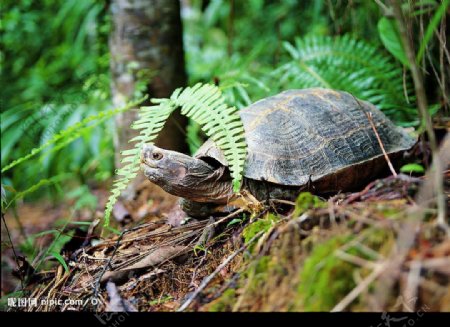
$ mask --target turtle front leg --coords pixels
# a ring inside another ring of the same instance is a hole
[[[212,216],[212,214],[216,211],[214,207],[218,204],[207,203],[203,203],[195,202],[182,198],[174,208],[168,213],[167,220],[167,224],[176,227],[180,226],[186,223],[192,219],[190,218],[194,218],[194,220],[201,219],[206,219]]]
[[[180,201],[180,207],[188,216],[193,217],[200,219],[206,219],[215,214],[220,212],[222,213],[228,209],[226,207],[224,211],[224,205],[213,203],[197,202],[189,200],[183,198]]]

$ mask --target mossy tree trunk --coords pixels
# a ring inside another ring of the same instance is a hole
[[[112,30],[110,38],[112,85],[113,102],[116,107],[123,106],[127,100],[131,99],[138,89],[148,94],[150,98],[161,98],[170,96],[175,88],[185,85],[186,81],[182,35],[182,27],[179,1],[155,0],[113,0],[111,5],[112,19]],[[161,147],[182,152],[188,151],[184,132],[187,120],[177,112],[167,122],[156,143]],[[115,134],[116,167],[120,167],[120,151],[130,148],[129,140],[136,135],[136,131],[130,128],[131,123],[136,119],[137,109],[133,109],[117,117],[116,122],[117,130]],[[133,198],[135,186],[144,179],[141,174],[123,195],[125,199]]]

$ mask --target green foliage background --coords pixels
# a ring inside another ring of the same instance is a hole
[[[1,161],[2,167],[14,160],[25,155],[32,149],[44,144],[56,134],[89,116],[94,115],[109,107],[109,58],[107,40],[109,29],[106,1],[78,1],[74,0],[62,1],[49,0],[41,1],[7,1],[2,3],[1,48],[1,59],[2,67],[0,96],[2,100],[1,127]],[[108,123],[85,134],[61,150],[28,162],[7,174],[2,174],[2,183],[12,184],[18,191],[36,183],[41,179],[68,172],[73,173],[73,179],[85,182],[89,179],[94,180],[103,180],[111,176],[113,168],[111,134],[105,131],[113,129],[109,119]]]
[[[418,126],[415,102],[408,70],[404,66],[404,54],[399,44],[397,30],[387,12],[373,1],[309,1],[291,0],[279,2],[260,0],[238,1],[214,0],[192,0],[182,6],[186,66],[190,86],[198,82],[219,84],[230,105],[239,108],[285,89],[318,86],[347,90],[359,97],[375,103],[400,125]],[[7,0],[2,3],[1,76],[1,163],[3,167],[47,142],[58,133],[90,116],[111,108],[108,39],[110,28],[110,2],[106,0],[20,1]],[[34,158],[2,175],[2,184],[10,185],[19,191],[60,174],[73,174],[68,182],[53,184],[45,189],[53,195],[64,195],[64,188],[72,189],[78,185],[93,185],[109,180],[114,170],[112,136],[115,130],[111,119],[85,132],[65,147]],[[449,1],[426,0],[410,5],[404,4],[405,14],[414,17],[420,14],[434,22],[425,31],[431,36]],[[187,131],[187,140],[193,153],[205,138],[198,125],[191,122]],[[429,36],[420,46],[427,59],[439,70],[438,59],[433,47],[437,41]],[[430,108],[436,113],[443,98],[436,94],[438,88],[430,86],[432,96]],[[147,83],[145,73],[141,85]]]
[[[38,258],[37,268],[51,264],[47,257],[52,257],[68,270],[60,250],[74,232],[65,230],[69,225],[82,226],[90,222],[73,222],[79,209],[97,210],[100,203],[92,189],[100,188],[107,189],[114,173],[113,116],[125,108],[111,108],[108,37],[111,29],[110,0],[24,0],[20,1],[4,0],[1,5],[0,42],[1,85],[0,89],[1,121],[2,211],[10,206],[16,219],[15,201],[47,198],[74,203],[70,216],[61,218],[54,229],[26,236],[18,248],[31,262]],[[374,103],[399,125],[420,127],[408,63],[392,13],[383,1],[288,0],[284,1],[256,0],[191,0],[182,2],[185,54],[189,85],[216,83],[226,99],[228,107],[242,108],[255,101],[287,89],[314,87],[327,87],[348,91],[360,98]],[[436,33],[442,19],[448,11],[450,0],[401,1],[404,15],[413,26],[416,59],[424,73],[430,113],[448,116],[450,106],[437,77],[444,76],[449,85],[448,71],[442,71],[442,55]],[[345,235],[316,247],[305,262],[300,278],[305,282],[297,289],[302,296],[302,306],[310,310],[330,310],[336,301],[336,296],[346,294],[354,285],[343,277],[352,274],[348,264],[340,265],[332,254],[334,248],[351,239]],[[159,106],[161,111],[154,115],[145,110],[137,143],[150,141],[173,108]],[[269,231],[279,218],[275,214],[249,224],[242,233],[246,242],[261,231]],[[200,126],[192,120],[186,132],[186,138],[193,154],[206,137]],[[320,200],[307,192],[298,198],[295,215],[300,215],[310,209],[325,206]],[[266,284],[267,270],[272,264],[267,257],[262,257],[253,273],[255,290]],[[141,70],[135,99],[129,99],[131,104],[139,102],[151,74]],[[53,240],[40,258],[36,240],[49,233]],[[132,165],[115,184],[123,188],[138,168]],[[412,162],[400,171],[422,173],[425,168]],[[204,120],[209,115],[196,103],[192,117],[197,114]],[[182,107],[199,98],[187,98],[183,103],[173,98],[171,104]],[[134,148],[124,160],[132,163],[140,154]],[[231,125],[233,120],[222,119],[222,113],[216,113],[220,120]],[[152,119],[154,129],[144,129]],[[232,300],[235,294],[231,291],[225,294]],[[243,166],[243,160],[235,163],[238,168]],[[274,271],[281,271],[280,265],[274,265]],[[229,225],[242,222],[236,218]],[[331,278],[337,281],[329,288]],[[237,168],[233,177],[238,180]],[[107,209],[112,210],[112,200]]]

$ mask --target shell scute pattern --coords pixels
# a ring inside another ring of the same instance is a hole
[[[302,186],[310,180],[314,181],[343,169],[381,156],[382,152],[375,134],[365,113],[370,112],[379,135],[387,152],[392,153],[410,148],[416,142],[399,128],[394,125],[384,114],[369,103],[355,99],[350,93],[318,88],[299,90],[289,90],[257,102],[241,110],[240,114],[244,127],[248,150],[248,154],[244,176],[256,180],[263,180],[283,185]],[[197,156],[211,156],[226,164],[214,144],[208,141],[198,152]]]

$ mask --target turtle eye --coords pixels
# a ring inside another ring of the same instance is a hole
[[[159,152],[153,152],[152,155],[152,159],[155,160],[161,160],[163,158],[163,154]]]

